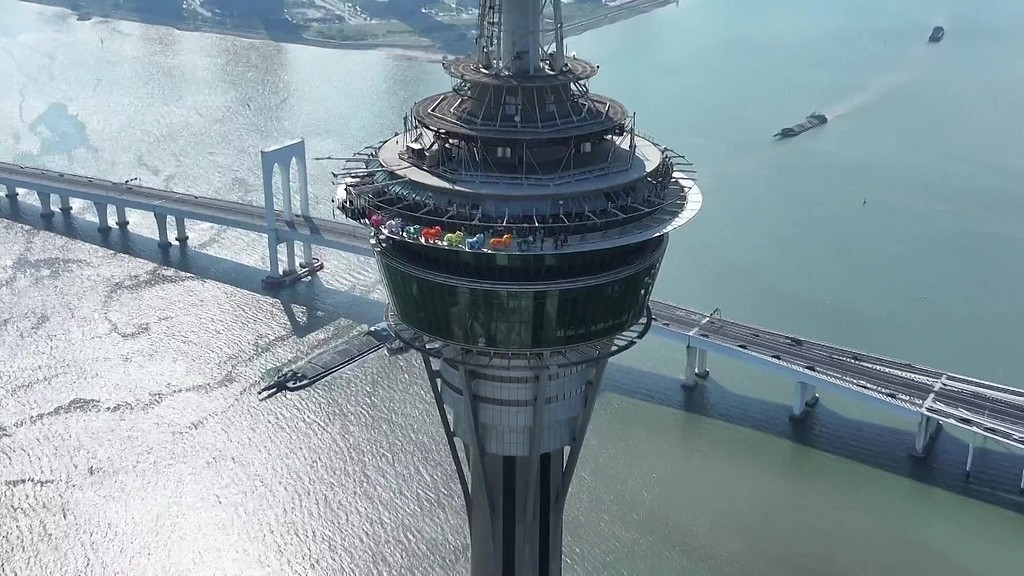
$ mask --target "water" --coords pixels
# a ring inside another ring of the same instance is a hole
[[[263,237],[190,223],[191,248],[159,254],[151,215],[130,212],[132,234],[98,237],[89,205],[75,203],[75,217],[45,225],[27,196],[0,221],[0,573],[451,573],[465,572],[468,549],[457,483],[416,359],[376,357],[321,386],[258,404],[254,393],[273,369],[379,320],[384,295],[370,261],[327,252],[328,272],[276,299],[258,292],[266,260]],[[1024,381],[1024,358],[1016,352],[1022,253],[1021,134],[1024,6],[1015,2],[903,2],[880,6],[851,1],[782,0],[767,8],[736,0],[702,1],[659,11],[570,41],[570,49],[603,64],[593,87],[634,108],[641,126],[695,161],[707,203],[698,218],[675,236],[658,284],[657,297],[743,320],[1016,385]],[[914,418],[825,390],[821,406],[799,427],[785,419],[791,389],[773,377],[712,357],[712,383],[687,398],[678,389],[681,350],[652,339],[611,366],[569,503],[565,553],[567,573],[736,575],[959,574],[1013,576],[1021,571],[1024,504],[1015,492],[1024,458],[997,447],[976,454],[974,476],[964,481],[965,437],[945,430],[926,463],[909,460]],[[0,0],[0,158],[259,203],[258,147],[304,135],[310,156],[343,155],[393,132],[414,99],[449,85],[436,64],[402,53],[324,51],[103,21],[79,22],[59,11]],[[772,143],[769,135],[816,109],[836,116],[827,126],[785,143]],[[311,162],[315,211],[328,216],[330,164]],[[923,43],[932,25],[946,25],[947,39],[935,47]]]

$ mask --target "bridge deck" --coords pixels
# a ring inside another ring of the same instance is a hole
[[[655,334],[686,340],[689,345],[786,372],[807,383],[828,383],[899,406],[1019,448],[1024,449],[1024,390],[835,346],[711,316],[667,303],[651,300],[651,306],[655,321]]]
[[[0,162],[0,184],[56,195],[63,195],[84,200],[174,216],[266,234],[268,230],[266,209],[259,206],[156,188]],[[297,215],[289,222],[281,211],[275,211],[274,219],[280,240],[300,241],[335,249],[364,254],[369,254],[369,233],[357,226],[343,222]]]
[[[692,346],[786,373],[804,382],[829,384],[865,395],[1024,449],[1024,390],[872,355],[711,316],[652,299],[651,307],[656,319],[654,331]],[[169,215],[267,234],[268,216],[264,207],[125,183],[0,162],[0,184],[34,191]],[[288,221],[282,212],[274,211],[272,221],[280,240],[300,241],[359,254],[369,254],[368,232],[348,223],[298,215]]]

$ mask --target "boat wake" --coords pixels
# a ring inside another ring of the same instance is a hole
[[[922,59],[926,58],[929,52],[926,47],[920,46],[907,55],[902,65],[895,71],[884,74],[872,80],[863,91],[823,110],[830,120],[850,113],[876,101],[881,98],[891,93],[896,89],[910,80],[921,71]]]
[[[826,108],[824,112],[831,120],[850,113],[871,103],[890,93],[899,86],[908,81],[912,76],[908,73],[888,73],[873,80],[865,90],[831,107]]]

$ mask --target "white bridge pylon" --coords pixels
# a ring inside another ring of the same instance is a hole
[[[293,207],[293,194],[291,186],[291,169],[294,162],[297,168],[297,183],[299,203],[298,215],[304,220],[310,220],[305,142],[301,138],[277,147],[262,149],[260,153],[265,201],[270,271],[271,275],[277,277],[294,275],[297,270],[294,240],[279,240],[275,217],[277,206],[274,184],[275,172],[278,176],[281,192],[281,207],[286,223],[293,224],[296,216]],[[311,270],[314,266],[311,243],[302,242],[302,267]],[[286,247],[286,256],[285,269],[281,270],[278,258],[278,246],[283,242]]]

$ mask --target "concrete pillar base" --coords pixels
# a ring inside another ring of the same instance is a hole
[[[819,403],[819,397],[816,391],[816,386],[806,383],[796,382],[794,392],[794,400],[789,418],[792,420],[800,420],[806,415],[808,411],[814,408]]]
[[[915,443],[914,450],[910,453],[916,457],[922,457],[926,456],[932,445],[935,438],[941,429],[941,422],[926,415],[922,414],[920,418],[915,439]]]

